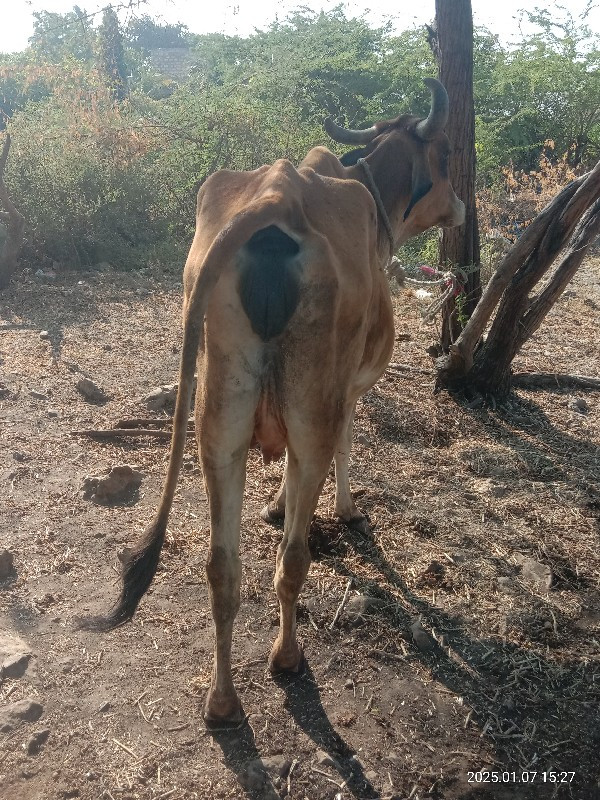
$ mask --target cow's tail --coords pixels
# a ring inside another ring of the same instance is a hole
[[[258,200],[235,216],[213,241],[200,268],[185,311],[183,344],[168,471],[159,507],[155,517],[133,548],[123,568],[121,593],[117,603],[108,615],[80,619],[77,624],[81,628],[100,631],[110,630],[130,620],[133,616],[140,601],[150,585],[156,572],[165,537],[168,519],[183,458],[193,389],[193,379],[198,351],[203,346],[204,318],[211,292],[218,280],[222,268],[248,240],[258,230],[281,221],[282,212],[281,199],[271,196]]]

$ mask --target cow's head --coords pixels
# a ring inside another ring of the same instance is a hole
[[[354,167],[360,159],[364,159],[372,175],[391,223],[397,246],[411,237],[435,225],[450,227],[462,224],[464,220],[464,205],[456,196],[450,183],[448,165],[450,146],[444,130],[448,117],[448,95],[442,84],[434,79],[424,79],[433,96],[428,117],[423,119],[410,115],[402,115],[391,120],[379,122],[365,130],[351,130],[340,127],[330,119],[325,120],[326,131],[337,142],[364,145],[345,154],[340,160],[345,167]]]

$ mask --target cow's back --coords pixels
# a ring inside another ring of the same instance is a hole
[[[240,173],[218,173],[212,186],[208,182],[199,203],[197,240],[206,251],[213,240],[246,205],[272,199],[273,213],[268,224],[253,232],[220,267],[221,274],[211,294],[206,313],[206,349],[200,368],[212,403],[235,403],[235,396],[249,398],[255,409],[254,440],[260,445],[266,461],[279,457],[285,448],[292,419],[302,419],[333,430],[344,411],[383,372],[393,346],[393,324],[388,285],[377,258],[375,209],[369,192],[357,182],[321,176],[311,169],[296,170],[288,161],[278,161],[270,168],[246,174],[246,183],[240,182]],[[189,281],[194,271],[186,267]],[[224,201],[229,191],[231,198],[229,205]]]

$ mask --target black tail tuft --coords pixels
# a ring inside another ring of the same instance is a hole
[[[160,515],[155,520],[146,530],[127,560],[123,568],[121,596],[112,611],[106,616],[80,618],[76,619],[76,628],[84,630],[91,630],[99,632],[109,631],[129,621],[133,616],[141,599],[149,587],[156,572],[166,531],[167,520]]]

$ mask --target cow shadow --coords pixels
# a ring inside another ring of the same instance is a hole
[[[317,682],[311,668],[306,663],[303,672],[299,675],[284,674],[273,676],[273,682],[285,693],[284,707],[301,730],[305,732],[318,747],[327,753],[331,760],[330,768],[337,771],[342,787],[358,800],[368,800],[380,796],[365,775],[361,764],[354,756],[354,751],[333,727],[323,706]],[[206,730],[221,748],[226,766],[237,776],[238,781],[246,796],[255,800],[280,800],[280,784],[287,778],[287,771],[279,780],[260,768],[261,758],[251,726],[246,724],[233,729]]]
[[[590,441],[575,435],[567,434],[556,427],[541,407],[532,400],[516,395],[511,396],[512,403],[510,409],[499,408],[495,410],[484,409],[480,412],[485,420],[492,436],[518,452],[522,452],[524,447],[524,435],[528,435],[525,446],[542,465],[547,464],[547,469],[538,476],[543,480],[560,478],[568,482],[573,482],[573,466],[592,474],[593,479],[600,482],[600,446]],[[559,396],[566,399],[570,392],[561,392]],[[573,415],[583,419],[585,415],[572,411]]]

